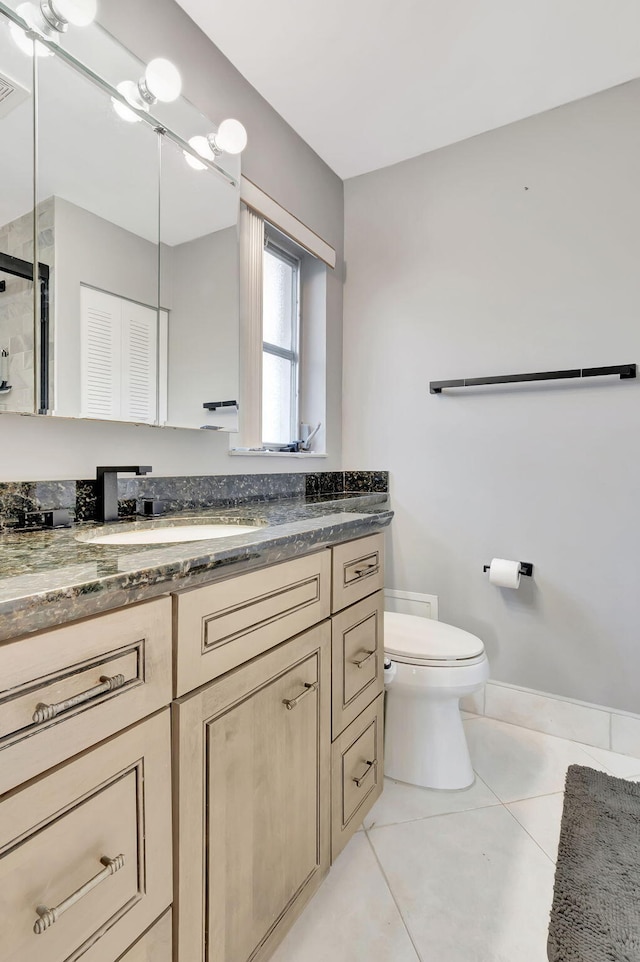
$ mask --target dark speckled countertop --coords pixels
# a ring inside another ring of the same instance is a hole
[[[292,558],[329,545],[374,533],[388,525],[393,515],[386,493],[348,494],[258,502],[217,509],[185,510],[158,518],[106,525],[79,523],[70,528],[47,531],[11,532],[0,535],[0,642],[179,589],[189,588],[238,572]],[[219,523],[224,520],[257,525],[251,533],[214,540],[150,546],[139,545],[117,546],[93,545],[84,540],[93,534],[187,523]]]

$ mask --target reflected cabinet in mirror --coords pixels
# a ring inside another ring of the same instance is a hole
[[[188,139],[210,133],[216,127],[181,96],[170,104],[147,105],[136,92],[146,67],[95,23],[61,50],[58,44],[40,45],[43,55],[35,58],[18,45],[4,22],[0,34],[0,87],[5,78],[16,87],[15,100],[0,100],[1,159],[4,189],[0,205],[0,348],[3,352],[1,410],[46,413],[62,417],[101,419],[181,427],[235,430],[235,410],[211,411],[203,406],[215,399],[238,399],[239,365],[239,158],[223,155],[226,175],[189,152]],[[37,226],[38,289],[33,286],[34,222]],[[37,116],[37,165],[33,176],[33,116]],[[119,78],[135,92],[123,103]],[[92,69],[84,71],[77,57]]]

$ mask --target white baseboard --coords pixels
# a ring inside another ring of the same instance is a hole
[[[609,708],[495,681],[489,681],[484,690],[461,701],[461,708],[465,711],[500,720],[523,727],[620,753],[640,757],[640,715],[622,712]]]

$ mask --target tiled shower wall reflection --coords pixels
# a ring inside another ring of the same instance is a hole
[[[7,381],[13,387],[9,393],[0,395],[0,410],[24,413],[34,411],[34,342],[33,285],[31,281],[0,272],[0,279],[5,281],[6,289],[0,293],[0,351],[5,350],[9,352]],[[0,251],[25,261],[33,263],[33,217],[30,211],[0,228]],[[52,269],[54,262],[54,204],[51,198],[39,205],[38,214],[39,246],[38,253],[39,261],[48,264]]]

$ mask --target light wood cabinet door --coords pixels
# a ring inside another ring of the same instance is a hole
[[[383,593],[379,591],[360,602],[350,606],[332,617],[332,736],[334,740],[383,690],[384,648],[384,614]]]
[[[170,711],[166,710],[76,758],[8,796],[0,803],[0,925],[2,958],[16,962],[114,962],[169,905],[172,897]]]
[[[179,962],[246,962],[267,959],[328,870],[330,847],[330,627],[326,621],[175,704],[174,733],[178,772],[178,885],[176,894]]]
[[[340,611],[347,606],[355,603],[384,587],[384,537],[381,533],[337,545],[332,550],[332,612]]]
[[[331,570],[331,553],[326,549],[312,554],[243,574],[206,586],[178,593],[174,597],[175,621],[177,626],[175,695],[183,695],[244,663],[328,617],[330,612]]]

